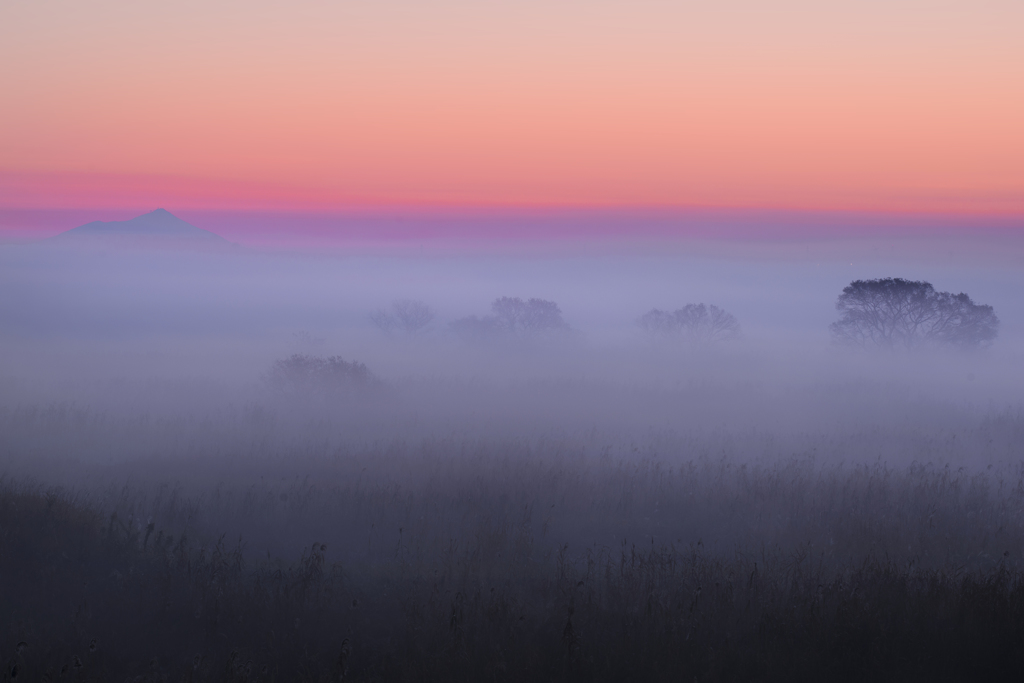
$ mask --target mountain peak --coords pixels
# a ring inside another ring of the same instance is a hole
[[[72,239],[81,242],[88,240],[92,242],[98,239],[141,246],[156,242],[176,245],[201,244],[205,245],[226,244],[225,240],[216,234],[199,228],[179,218],[162,207],[128,220],[118,221],[94,221],[69,230],[56,236],[61,241]]]

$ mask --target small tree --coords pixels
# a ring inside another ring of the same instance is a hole
[[[740,329],[735,317],[718,307],[702,304],[689,304],[673,312],[668,312],[657,309],[653,309],[639,318],[636,324],[653,336],[682,338],[692,343],[709,344],[735,339],[740,336]]]
[[[482,339],[502,336],[524,338],[553,332],[568,331],[569,327],[564,321],[559,307],[555,302],[536,298],[532,298],[525,301],[518,297],[500,297],[491,303],[492,315],[479,317],[474,315],[451,322],[451,329],[464,338]]]
[[[433,310],[422,301],[407,299],[394,301],[389,310],[380,309],[370,314],[370,321],[382,331],[389,334],[397,330],[401,331],[410,336],[425,330],[435,317]]]
[[[562,318],[561,310],[555,302],[534,298],[525,301],[517,297],[501,297],[492,302],[491,308],[499,326],[507,332],[516,335],[529,335],[539,333],[563,330],[569,328]]]
[[[899,278],[858,280],[845,287],[835,306],[842,318],[829,326],[836,341],[853,345],[911,349],[927,345],[945,345],[963,348],[974,348],[991,343],[997,335],[999,322],[991,306],[975,304],[965,293],[937,292],[929,282],[909,281]]]

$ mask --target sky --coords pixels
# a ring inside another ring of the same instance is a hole
[[[321,213],[370,209],[471,208],[718,210],[942,215],[1018,221],[1024,214],[1024,7],[1020,0],[860,0],[856,2],[595,0],[299,2],[34,2],[10,0],[0,5],[0,211],[81,211],[96,218],[123,218],[138,210]]]

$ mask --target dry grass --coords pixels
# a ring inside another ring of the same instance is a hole
[[[0,482],[0,651],[6,680],[145,681],[755,681],[1020,679],[1024,657],[1024,479],[1017,466],[840,463],[840,453],[893,446],[892,433],[811,435],[707,434],[601,447],[599,436],[473,439],[458,436],[372,443],[323,440],[315,425],[301,436],[256,439],[252,427],[115,420],[71,411],[43,417],[49,441],[33,438],[24,421],[6,423],[24,439],[4,442],[12,473]],[[967,453],[1006,454],[1020,442],[1022,420],[1011,415],[978,423],[971,431],[902,435],[901,449],[950,461]],[[61,442],[140,449],[173,433],[175,458],[158,454],[113,465],[56,457]],[[74,488],[53,485],[61,475],[75,480]],[[53,470],[47,483],[40,462]]]

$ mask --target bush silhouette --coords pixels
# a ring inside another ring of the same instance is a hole
[[[331,394],[369,387],[379,382],[363,363],[344,361],[340,356],[321,357],[298,354],[294,354],[288,358],[275,361],[267,378],[270,386],[277,390],[290,395],[316,395]]]

